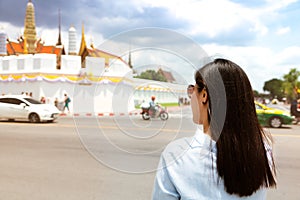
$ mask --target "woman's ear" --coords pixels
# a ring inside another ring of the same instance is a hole
[[[206,89],[203,89],[202,94],[202,104],[206,104],[208,101],[208,97]]]

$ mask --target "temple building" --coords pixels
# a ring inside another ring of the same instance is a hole
[[[7,54],[6,45],[6,37],[7,37],[5,32],[4,31],[2,27],[0,29],[0,56],[3,56]]]
[[[24,24],[24,34],[15,41],[8,38],[3,30],[0,30],[0,56],[5,56],[31,54],[56,54],[56,69],[62,69],[62,56],[66,54],[64,46],[61,40],[61,20],[60,9],[59,12],[59,23],[58,40],[56,45],[45,45],[41,38],[38,38],[36,32],[35,13],[35,9],[32,0],[28,0],[25,17]],[[79,52],[77,49],[77,35],[75,27],[71,26],[68,31],[68,50],[67,54],[71,56],[81,56],[81,67],[86,68],[87,61],[86,57],[97,58],[103,58],[105,61],[105,68],[109,68],[112,61],[116,61],[124,64],[128,66],[134,72],[131,59],[131,53],[129,53],[129,58],[128,63],[124,61],[121,57],[104,51],[99,49],[95,48],[93,44],[88,46],[85,39],[84,26],[82,23],[82,27],[80,47]],[[161,74],[167,78],[168,82],[175,83],[176,81],[170,72],[168,72],[161,70]]]
[[[15,41],[9,39],[5,31],[0,28],[0,94],[21,94],[23,91],[32,93],[34,98],[46,97],[48,103],[53,103],[57,97],[61,102],[66,92],[73,99],[69,109],[74,113],[125,113],[131,110],[134,110],[136,105],[154,95],[158,98],[161,103],[166,102],[178,102],[178,97],[186,94],[186,86],[175,84],[174,78],[170,72],[161,71],[161,73],[167,77],[168,82],[163,83],[143,79],[133,78],[133,74],[134,70],[132,66],[131,53],[129,53],[128,63],[121,57],[96,48],[92,44],[88,46],[85,39],[84,26],[82,25],[81,39],[79,51],[77,47],[76,29],[72,25],[68,31],[68,51],[66,55],[63,41],[61,39],[61,32],[60,11],[59,14],[59,24],[58,39],[56,45],[45,45],[41,38],[37,37],[36,30],[34,6],[31,0],[28,0],[26,10],[24,29],[24,33]]]
[[[85,65],[85,61],[87,56],[90,57],[97,57],[104,58],[105,60],[105,65],[106,69],[110,64],[110,60],[117,60],[125,63],[130,67],[121,57],[117,56],[101,50],[95,48],[93,44],[91,44],[89,48],[87,45],[85,39],[84,29],[84,25],[82,25],[82,34],[80,47],[79,54],[81,56],[82,66],[84,69]]]
[[[58,41],[57,45],[46,46],[42,40],[41,38],[37,38],[36,32],[35,17],[35,13],[34,6],[31,0],[29,0],[27,4],[26,11],[24,27],[24,31],[23,35],[18,38],[17,41],[13,41],[7,38],[7,42],[6,47],[8,56],[10,55],[33,54],[41,53],[56,54],[57,58],[57,69],[60,69],[60,61],[61,55],[65,55],[65,53],[64,46],[59,42]],[[59,34],[59,40],[60,42],[60,32]]]
[[[176,81],[171,72],[163,70],[162,68],[159,68],[158,73],[159,73],[166,78],[167,82],[172,83],[176,83]]]
[[[36,45],[37,39],[36,35],[35,16],[34,7],[33,3],[29,0],[29,1],[27,4],[25,19],[24,30],[24,35],[23,40],[26,42],[27,46],[25,44],[24,53],[26,53],[32,54],[36,53]]]
[[[58,42],[54,45],[45,45],[41,38],[38,38],[36,32],[35,15],[35,11],[34,6],[31,0],[29,0],[27,4],[26,11],[24,27],[24,31],[23,35],[18,38],[16,42],[8,38],[7,39],[6,47],[8,56],[12,55],[33,54],[45,53],[52,54],[56,54],[57,58],[57,69],[61,69],[61,56],[66,55],[65,51],[64,46],[61,40],[61,35],[60,12],[59,15],[59,31]],[[116,59],[125,63],[125,61],[120,57],[104,51],[97,49],[92,45],[88,47],[85,40],[84,27],[82,24],[82,32],[80,48],[79,53],[77,50],[76,30],[72,25],[68,31],[68,55],[77,55],[81,56],[82,67],[85,68],[85,61],[87,56],[92,57],[105,58],[105,66],[108,67],[111,59]]]
[[[69,42],[68,49],[68,54],[71,55],[77,55],[77,47],[76,49],[77,44],[76,29],[72,26],[71,26],[68,31]]]

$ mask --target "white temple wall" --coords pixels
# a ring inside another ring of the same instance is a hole
[[[4,73],[16,73],[17,71],[17,56],[5,56],[3,57],[2,58],[2,69]]]
[[[92,57],[86,57],[85,64],[85,71],[87,75],[99,76],[103,76],[103,75],[105,68],[105,60],[104,58]]]
[[[26,93],[28,94],[32,93],[33,97],[33,98],[38,99],[40,98],[39,92],[40,84],[37,82],[19,81],[11,81],[7,82],[0,82],[0,93],[1,95],[6,94],[15,94],[19,95],[23,93],[26,94]]]
[[[110,59],[109,68],[105,71],[104,75],[107,76],[124,77],[128,77],[129,74],[132,75],[132,69],[129,68],[125,63],[118,59]]]
[[[102,102],[99,104],[97,103],[94,105],[96,110],[102,109],[102,103],[107,106],[105,110],[103,110],[104,112],[121,113],[127,113],[133,110],[134,110],[134,102],[132,98],[132,94],[134,89],[131,85],[121,83],[119,84],[98,84],[95,88],[94,92],[95,96],[95,101],[98,102]]]
[[[54,54],[35,54],[33,57],[33,71],[36,72],[42,72],[53,73],[57,72],[56,65],[56,55]]]
[[[19,55],[17,58],[17,73],[20,72],[31,72],[33,69],[33,55],[31,54],[27,54],[29,55]]]
[[[61,70],[56,69],[56,54],[36,54],[34,55],[6,56],[0,58],[0,74],[3,74],[2,80],[0,76],[0,94],[20,94],[23,92],[32,93],[33,97],[38,100],[42,97],[45,97],[47,102],[53,104],[56,97],[63,105],[64,95],[66,92],[72,99],[70,106],[71,112],[78,113],[98,113],[113,112],[126,113],[134,110],[134,106],[138,105],[144,101],[149,102],[152,96],[156,96],[156,102],[163,103],[178,102],[178,97],[186,97],[186,86],[182,85],[163,82],[141,79],[132,78],[132,70],[124,63],[117,59],[112,59],[109,68],[105,68],[105,58],[86,57],[86,68],[81,68],[81,60],[80,56],[62,56]],[[70,79],[64,77],[64,75],[72,75],[76,78]]]
[[[73,56],[67,55],[62,55],[61,58],[61,66],[60,73],[69,74],[78,74],[81,69],[81,57],[79,56],[71,55]]]
[[[134,101],[129,99],[128,91],[133,90],[132,86],[125,84],[119,86],[115,84],[93,84],[89,86],[77,84],[74,89],[74,94],[73,99],[74,97],[74,113],[80,113],[84,112],[93,114],[96,113],[127,113],[134,110]]]
[[[69,106],[71,113],[89,113],[93,114],[102,113],[127,113],[134,110],[134,105],[133,100],[126,100],[130,97],[128,91],[133,90],[132,86],[125,84],[118,85],[114,84],[101,84],[81,85],[77,83],[65,82],[54,82],[42,80],[43,81],[18,81],[0,82],[0,94],[11,94],[32,93],[33,98],[39,100],[43,97],[47,98],[45,103],[54,104],[55,98],[58,98],[61,108],[63,107],[64,96],[65,92],[71,99]]]

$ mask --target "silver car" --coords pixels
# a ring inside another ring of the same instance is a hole
[[[40,102],[30,97],[21,95],[2,95],[4,96],[0,96],[0,118],[5,119],[11,120],[20,119],[24,119],[28,120],[33,123],[44,122],[52,122],[57,119],[60,113],[60,111],[53,105],[47,104],[43,104]]]

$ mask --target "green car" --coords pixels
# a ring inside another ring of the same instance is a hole
[[[283,125],[290,125],[292,124],[294,119],[290,114],[289,112],[282,110],[272,108],[268,107],[263,104],[256,102],[255,103],[257,116],[258,116],[259,123],[263,126],[269,126],[274,128],[278,128],[282,126]]]

